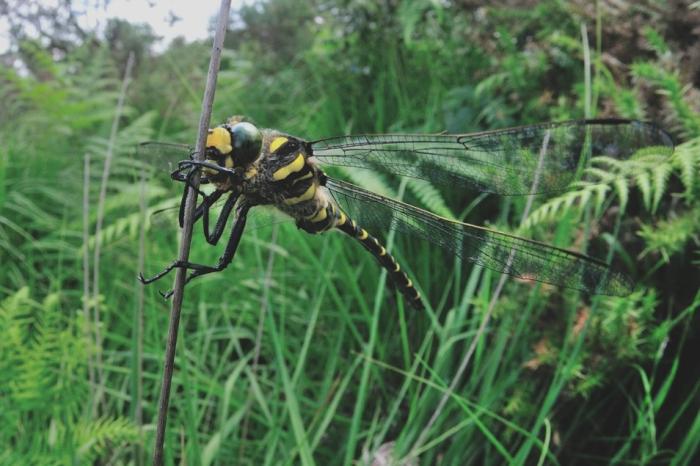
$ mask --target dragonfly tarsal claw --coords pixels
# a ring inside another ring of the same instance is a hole
[[[138,279],[142,284],[147,285],[152,283],[156,281],[166,274],[169,270],[164,273],[161,273],[154,276],[155,277],[147,278],[145,277],[141,271],[138,275]]]

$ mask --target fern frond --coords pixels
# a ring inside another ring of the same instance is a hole
[[[700,206],[685,212],[671,219],[661,221],[653,225],[642,225],[639,234],[645,241],[645,248],[640,255],[643,257],[652,253],[659,253],[665,262],[669,262],[671,256],[684,248],[688,241],[693,241],[700,246]]]
[[[550,221],[568,211],[574,214],[574,220],[579,219],[583,209],[578,208],[574,209],[574,205],[583,205],[582,199],[591,199],[591,185],[582,185],[579,189],[567,192],[548,201],[540,206],[531,213],[519,229],[521,232],[529,230],[539,224]]]
[[[591,189],[595,196],[595,201],[594,208],[596,217],[601,214],[608,192],[611,188],[607,185],[603,184],[592,185]]]
[[[648,171],[642,171],[644,172],[639,172],[634,175],[634,180],[642,195],[643,204],[648,211],[651,207],[652,192],[651,177]]]
[[[652,171],[653,195],[653,199],[651,208],[651,212],[655,213],[660,203],[667,186],[667,182],[671,174],[673,168],[671,164],[660,164],[657,168]]]
[[[547,201],[534,210],[521,228],[527,230],[540,223],[555,220],[561,217],[565,211],[572,211],[580,219],[581,210],[588,206],[594,208],[596,213],[600,213],[608,195],[612,193],[617,196],[622,213],[628,205],[631,185],[636,185],[641,194],[644,207],[650,212],[655,213],[668,189],[668,179],[677,172],[683,182],[688,203],[693,203],[692,193],[697,189],[697,172],[700,168],[700,137],[676,148],[675,152],[671,156],[665,155],[657,148],[645,148],[626,160],[614,160],[607,157],[597,157],[591,160],[591,166],[584,170],[584,179],[574,182],[570,186],[571,190]]]
[[[454,218],[454,215],[451,210],[447,205],[441,193],[429,182],[425,180],[413,178],[407,180],[407,187],[422,203],[427,209],[441,216],[448,218]]]
[[[695,184],[697,177],[697,173],[700,169],[700,143],[700,136],[685,143],[678,147],[674,153],[674,162],[679,167],[680,177],[685,189],[685,197],[689,200],[693,197],[693,192],[696,188]]]
[[[136,441],[139,436],[138,428],[129,420],[122,418],[110,419],[102,418],[95,421],[79,421],[74,434],[74,439],[79,457],[85,462],[92,462],[96,458],[107,455],[113,447]]]
[[[395,198],[396,193],[378,172],[370,170],[360,170],[354,169],[352,170],[341,167],[337,167],[337,170],[350,180],[355,183],[367,189],[385,196]]]
[[[607,156],[599,156],[594,158],[591,162],[592,166],[600,165],[608,169],[612,168],[613,169],[620,170],[624,164],[624,160],[617,159]]]
[[[687,89],[683,85],[677,72],[668,71],[661,67],[657,63],[647,62],[642,63],[636,63],[632,65],[632,73],[637,78],[642,78],[647,80],[659,87],[659,93],[667,97],[671,107],[674,111],[682,124],[686,136],[691,138],[700,135],[700,115],[694,112],[688,102],[691,100],[686,97]]]
[[[112,421],[80,421],[89,389],[86,373],[86,348],[90,347],[80,316],[60,310],[61,300],[58,294],[50,294],[41,301],[32,300],[29,288],[24,287],[0,302],[0,331],[4,337],[0,341],[0,368],[9,383],[0,384],[0,417],[6,427],[3,445],[11,445],[12,454],[26,459],[16,464],[66,464],[65,459],[81,449],[86,452],[83,463],[90,464],[105,457],[111,445],[120,444],[135,438],[136,430],[123,418]],[[26,338],[30,327],[41,327],[32,338]],[[49,435],[27,436],[26,432],[47,431]],[[28,463],[27,457],[38,461]]]
[[[613,183],[615,192],[618,197],[620,205],[620,209],[624,212],[626,209],[629,198],[629,184],[628,180],[622,177],[617,177]]]
[[[134,238],[138,235],[139,227],[141,220],[141,212],[135,211],[128,215],[123,216],[103,227],[99,234],[100,244],[107,245],[116,240],[125,236]],[[145,215],[145,227],[146,231],[150,230],[154,216],[161,211],[174,209],[178,207],[182,198],[178,196],[165,199],[148,208]],[[93,233],[89,240],[89,247],[94,248],[96,237]],[[79,252],[84,253],[84,244]]]
[[[615,175],[611,171],[607,170],[600,169],[596,167],[590,167],[585,170],[586,177],[596,179],[598,183],[610,183]]]

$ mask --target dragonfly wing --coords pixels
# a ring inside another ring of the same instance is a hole
[[[136,149],[136,161],[146,166],[161,172],[167,176],[178,167],[178,161],[189,159],[195,153],[191,145],[152,141],[147,141],[139,144]]]
[[[178,215],[181,196],[169,198],[161,201],[149,207],[147,214],[151,228],[163,229],[170,228],[178,228]],[[246,231],[257,230],[261,230],[285,223],[293,223],[293,219],[272,206],[256,206],[248,212],[246,224]],[[216,201],[212,206],[210,210],[210,223],[212,229],[219,216],[227,196],[222,196],[222,198]],[[204,221],[200,219],[194,224],[196,225]],[[200,197],[197,202],[202,202]]]
[[[343,181],[328,179],[326,186],[339,207],[352,219],[365,228],[386,231],[393,227],[399,232],[434,244],[463,259],[493,270],[526,280],[542,282],[595,294],[625,296],[631,291],[630,282],[625,276],[610,270],[605,263],[575,252],[481,227],[442,218],[426,211],[404,203],[384,197]]]
[[[673,144],[669,135],[654,124],[631,120],[606,119],[602,120],[583,120],[541,124],[477,133],[458,135],[453,134],[419,135],[402,134],[345,136],[320,140],[310,143],[314,156],[322,163],[382,171],[401,176],[420,178],[445,187],[469,187],[480,191],[508,195],[540,194],[562,191],[573,181],[590,156],[602,155],[623,160],[640,149],[648,147],[659,147],[666,155],[673,152]],[[538,181],[536,192],[531,190],[536,177]]]

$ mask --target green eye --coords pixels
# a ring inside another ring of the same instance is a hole
[[[241,164],[247,164],[252,162],[258,158],[262,145],[262,134],[253,124],[246,122],[241,122],[234,125],[230,128],[233,140],[233,154],[237,167]]]

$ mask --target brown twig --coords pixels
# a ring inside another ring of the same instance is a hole
[[[166,348],[162,384],[159,405],[153,460],[155,466],[163,465],[163,449],[169,401],[180,316],[187,270],[183,268],[178,268],[176,273]],[[205,90],[203,98],[196,145],[196,156],[199,160],[203,159],[206,138],[209,125],[224,38],[229,19],[230,0],[222,0],[220,6]],[[194,212],[196,201],[196,192],[192,189],[188,189],[186,199],[184,221],[178,259],[182,261],[187,261],[189,257]],[[196,175],[192,181],[194,186],[198,186],[200,176]]]
[[[145,292],[144,287],[139,284],[138,287],[136,308],[135,306],[134,338],[136,346],[135,351],[135,356],[134,391],[133,395],[134,401],[134,421],[138,427],[141,434],[143,434],[143,346],[144,324],[144,308]],[[146,230],[147,190],[146,175],[144,170],[141,178],[140,197],[139,207],[140,215],[140,223],[138,257],[138,270],[143,270],[145,259],[145,242]],[[137,442],[134,449],[135,462],[137,466],[141,466],[145,463],[144,458],[144,450],[142,442]]]

